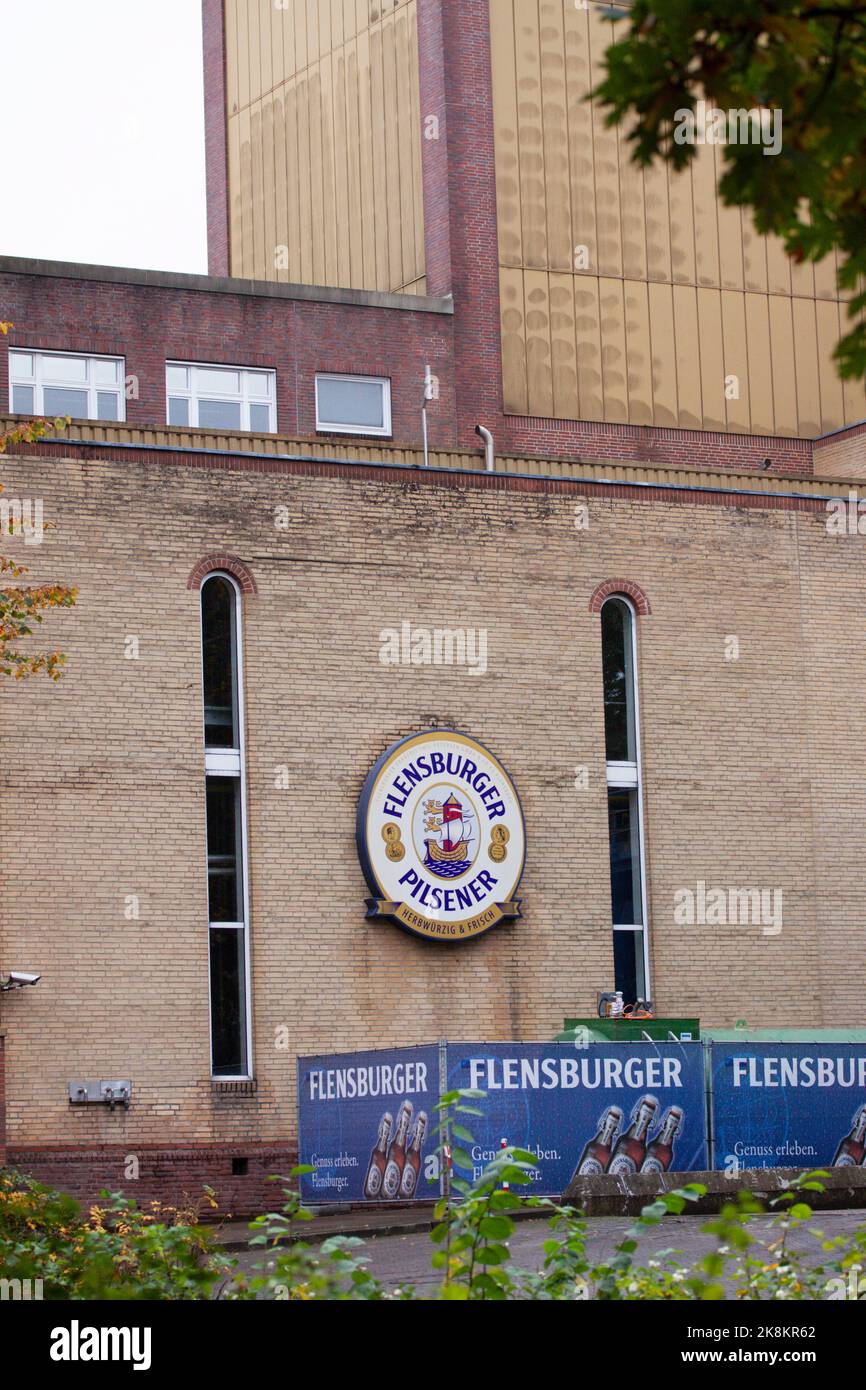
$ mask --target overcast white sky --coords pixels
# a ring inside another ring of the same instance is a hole
[[[0,0],[0,54],[2,62],[4,124],[6,128],[2,209],[0,213],[0,254],[180,271],[207,272],[200,0]]]

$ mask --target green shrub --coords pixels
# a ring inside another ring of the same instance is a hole
[[[0,1171],[0,1277],[7,1280],[41,1280],[41,1297],[52,1300],[210,1299],[216,1284],[228,1274],[230,1265],[214,1247],[212,1234],[197,1223],[198,1212],[182,1212],[153,1203],[147,1212],[120,1194],[102,1193],[100,1203],[84,1213],[74,1199],[7,1170]],[[205,1205],[215,1205],[209,1193],[202,1199]]]
[[[216,1235],[200,1224],[201,1206],[217,1207],[209,1190],[194,1208],[179,1211],[153,1202],[146,1212],[119,1194],[102,1194],[101,1204],[84,1213],[73,1199],[13,1173],[0,1172],[0,1279],[41,1280],[44,1299],[269,1299],[295,1301],[402,1301],[425,1297],[462,1301],[809,1300],[857,1296],[859,1272],[866,1266],[866,1225],[851,1235],[827,1238],[814,1225],[808,1194],[822,1190],[822,1172],[804,1174],[766,1208],[746,1191],[735,1194],[701,1229],[715,1240],[708,1253],[688,1266],[668,1247],[639,1262],[639,1246],[673,1214],[680,1214],[706,1192],[700,1184],[688,1184],[647,1204],[608,1260],[591,1261],[586,1248],[587,1222],[576,1209],[520,1192],[530,1183],[535,1156],[517,1148],[506,1148],[471,1182],[459,1175],[473,1166],[463,1145],[474,1142],[466,1124],[484,1093],[457,1090],[441,1098],[436,1129],[444,1190],[434,1209],[432,1266],[440,1281],[434,1293],[421,1295],[411,1285],[387,1290],[371,1273],[363,1240],[337,1236],[315,1247],[301,1237],[301,1227],[315,1218],[301,1204],[296,1178],[312,1169],[298,1168],[285,1180],[284,1206],[253,1221],[250,1246],[265,1256],[255,1274],[245,1277],[217,1246]],[[546,1219],[549,1230],[538,1269],[523,1270],[512,1263],[510,1245],[517,1215],[524,1212]],[[790,1237],[804,1230],[811,1240],[809,1258]]]

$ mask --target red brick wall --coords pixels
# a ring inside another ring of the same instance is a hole
[[[205,130],[207,208],[208,270],[212,276],[229,276],[229,223],[225,60],[223,0],[202,0],[203,73],[204,78]]]
[[[452,293],[451,242],[451,220],[449,198],[448,107],[442,25],[441,0],[417,0],[419,63],[419,85],[424,213],[426,288],[431,296],[444,296]]]
[[[429,363],[442,382],[441,398],[428,411],[431,444],[453,444],[452,319],[450,314],[291,298],[276,293],[238,295],[162,284],[5,273],[0,265],[0,302],[3,318],[15,322],[7,341],[12,346],[125,355],[127,374],[138,376],[140,396],[127,401],[127,421],[160,425],[166,420],[165,361],[171,358],[277,369],[278,432],[289,435],[315,435],[314,375],[318,371],[358,372],[391,376],[394,438],[417,447],[421,441],[421,408],[425,365]],[[0,401],[8,401],[8,357],[0,341]]]
[[[764,470],[766,459],[772,460],[768,472],[809,475],[813,472],[812,441],[785,437],[741,435],[723,432],[651,427],[587,421],[572,422],[510,416],[505,418],[502,437],[508,441],[507,452],[529,456],[562,457],[623,458],[685,466]]]
[[[422,125],[429,112],[443,113],[441,141],[423,140],[427,282],[431,292],[453,292],[455,308],[454,337],[454,371],[458,410],[456,438],[464,447],[476,444],[475,427],[479,423],[497,431],[499,448],[511,448],[502,417],[502,376],[499,313],[498,249],[488,0],[463,0],[459,6],[443,0],[421,0],[419,19]],[[447,249],[443,246],[447,226]]]
[[[255,1216],[281,1207],[281,1184],[268,1181],[270,1176],[287,1176],[297,1163],[297,1146],[282,1147],[236,1144],[210,1145],[179,1145],[163,1148],[138,1148],[133,1155],[125,1146],[9,1148],[9,1163],[32,1178],[68,1193],[87,1206],[98,1198],[101,1191],[122,1192],[142,1207],[154,1200],[175,1207],[188,1207],[202,1197],[205,1185],[215,1190],[218,1212],[207,1206],[200,1211],[203,1219]],[[232,1172],[232,1159],[246,1158],[247,1173],[235,1176]],[[126,1177],[131,1157],[138,1161],[138,1178]]]
[[[455,260],[456,314],[339,301],[296,299],[281,293],[234,294],[208,289],[204,277],[160,276],[158,283],[123,278],[123,272],[91,272],[85,277],[14,270],[0,262],[0,307],[16,326],[0,345],[0,402],[8,402],[8,357],[3,345],[125,355],[127,372],[139,378],[139,398],[127,400],[127,421],[156,426],[165,422],[165,358],[266,367],[277,370],[278,433],[296,437],[315,436],[314,374],[318,371],[367,372],[392,378],[393,439],[409,448],[421,446],[421,390],[426,363],[440,379],[440,396],[428,409],[432,447],[477,447],[476,422],[493,430],[498,452],[548,458],[614,458],[705,467],[760,470],[769,457],[772,471],[799,474],[812,473],[811,441],[580,421],[567,422],[502,415],[497,291],[492,279],[474,271],[472,258],[462,253]],[[471,235],[471,197],[452,188],[446,200]],[[487,233],[477,233],[476,256]]]

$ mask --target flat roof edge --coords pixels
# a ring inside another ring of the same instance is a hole
[[[819,447],[838,437],[850,431],[860,430],[866,423],[866,417],[838,427],[832,430],[817,436],[813,439],[813,444]]]
[[[618,487],[648,494],[654,490],[663,493],[765,499],[770,507],[774,499],[823,503],[832,500],[832,495],[822,491],[800,492],[790,489],[776,490],[729,487],[722,483],[692,483],[655,480],[529,473],[496,469],[489,473],[484,467],[481,453],[478,468],[424,465],[419,461],[407,462],[395,459],[365,459],[289,452],[274,453],[180,445],[65,437],[48,435],[26,446],[27,453],[6,453],[4,459],[25,461],[29,458],[43,456],[43,450],[62,450],[65,445],[73,448],[104,449],[190,458],[208,457],[261,465],[295,464],[350,469],[390,470],[419,478],[464,478],[490,485],[507,483],[566,484],[570,486],[602,489]],[[741,482],[745,475],[735,475]]]
[[[155,288],[321,303],[329,303],[446,315],[453,315],[454,309],[452,296],[440,298],[376,291],[236,278],[213,277],[209,275],[35,259],[0,255],[0,273],[137,285]]]

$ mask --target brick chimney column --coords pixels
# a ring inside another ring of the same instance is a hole
[[[202,0],[202,20],[204,87],[208,265],[208,275],[227,277],[230,271],[227,128],[225,58],[224,0]]]
[[[418,20],[426,265],[428,294],[454,296],[455,383],[458,445],[479,447],[474,428],[479,422],[495,432],[503,425],[497,218],[492,97],[489,0],[418,0]]]

